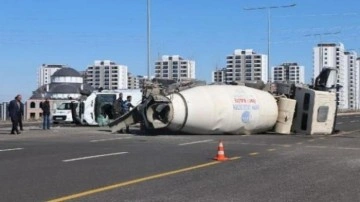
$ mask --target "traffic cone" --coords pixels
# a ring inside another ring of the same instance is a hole
[[[224,149],[222,141],[219,142],[219,143],[217,156],[212,159],[219,161],[225,161],[229,159],[225,156],[225,154]]]

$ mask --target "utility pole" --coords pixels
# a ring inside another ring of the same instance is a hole
[[[247,11],[260,10],[267,10],[268,13],[267,18],[267,53],[268,57],[267,62],[268,70],[267,68],[268,74],[268,81],[270,84],[271,80],[271,74],[270,59],[271,33],[271,11],[272,9],[283,8],[289,8],[294,7],[297,5],[295,4],[291,4],[287,5],[279,5],[273,6],[261,7],[243,8],[243,9]]]
[[[150,79],[150,51],[151,53],[150,44],[150,0],[147,0],[147,72],[148,82]]]

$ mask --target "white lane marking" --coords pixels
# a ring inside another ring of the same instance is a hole
[[[291,145],[289,144],[270,144],[273,146],[278,146],[287,147],[291,147]]]
[[[103,139],[93,140],[89,141],[94,143],[95,142],[102,142],[107,141],[118,140],[125,139],[129,139],[132,137],[121,137],[117,138],[111,138]]]
[[[179,146],[191,145],[192,144],[204,143],[213,141],[213,139],[207,139],[209,140],[204,140],[192,142],[179,144]]]
[[[114,153],[104,154],[91,156],[83,157],[75,158],[71,159],[63,160],[63,162],[70,162],[74,161],[85,160],[95,158],[97,158],[110,156],[119,155],[126,154],[129,152],[116,152],[118,153]]]
[[[357,122],[356,120],[351,120],[353,121],[349,121],[352,123]]]
[[[319,146],[313,145],[315,146],[307,146],[305,147],[314,148],[327,148],[327,146]]]
[[[335,147],[338,149],[353,150],[360,150],[360,148],[356,148],[346,147]]]
[[[0,150],[0,152],[13,151],[22,150],[25,148],[13,148],[11,149],[4,149]]]
[[[336,123],[340,125],[344,123],[342,122],[338,122],[339,123]]]
[[[255,144],[249,143],[238,143],[244,145],[248,145],[261,146],[267,146],[270,144],[258,143],[253,143]]]
[[[315,145],[311,146],[307,146],[305,147],[314,148],[319,148],[323,149],[327,148],[332,149],[337,149],[352,150],[360,150],[360,148],[345,147],[334,147],[322,146],[318,146]]]
[[[260,146],[268,146],[270,144],[257,143],[251,145]]]

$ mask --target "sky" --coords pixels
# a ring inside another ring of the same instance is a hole
[[[226,66],[226,56],[232,54],[235,49],[253,49],[256,53],[267,54],[267,26],[268,14],[267,10],[246,10],[246,8],[288,5],[296,3],[296,7],[271,9],[270,21],[271,29],[271,43],[270,66],[278,65],[284,62],[296,62],[305,67],[305,78],[308,83],[312,76],[312,57],[313,47],[320,42],[342,42],[347,50],[354,50],[360,53],[360,0],[255,0],[251,1],[231,0],[151,0],[151,73],[155,60],[162,55],[178,55],[196,61],[196,78],[210,82],[212,70]],[[37,74],[41,64],[66,64],[79,71],[84,70],[96,60],[111,60],[119,64],[127,65],[130,73],[137,75],[147,75],[147,46],[146,40],[147,0],[0,0],[0,102],[6,102],[14,98],[16,94],[22,94],[24,99],[28,99],[37,87]]]

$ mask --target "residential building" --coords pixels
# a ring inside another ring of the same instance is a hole
[[[0,103],[0,121],[5,121],[9,119],[8,107],[9,103],[7,102],[2,102],[4,103]]]
[[[128,87],[128,67],[124,65],[120,65],[115,63],[115,62],[108,60],[96,60],[93,65],[89,66],[86,71],[86,82],[90,85],[96,89],[102,88],[105,89],[114,89],[112,90],[121,89],[127,89]]]
[[[144,80],[145,79],[144,76],[138,75],[137,76],[133,75],[130,73],[128,73],[128,89],[137,89],[141,88]]]
[[[360,57],[357,57],[356,62],[356,71],[355,69],[356,75],[356,79],[357,81],[355,85],[356,85],[357,89],[356,92],[357,90],[357,96],[356,96],[358,100],[359,101],[355,104],[357,104],[356,109],[360,109],[360,85],[359,87],[360,83]]]
[[[212,82],[215,83],[225,83],[226,81],[226,68],[221,68],[223,69],[217,70],[212,72]]]
[[[62,68],[64,68],[69,67],[65,65],[53,64],[42,64],[39,69],[38,74],[38,87],[42,86],[46,84],[50,84],[51,82],[51,76],[58,70]]]
[[[299,84],[303,84],[305,83],[305,79],[304,66],[298,65],[298,63],[283,63],[282,65],[276,66],[272,68],[272,82],[285,82]]]
[[[159,61],[158,59],[155,63],[155,78],[176,79],[174,80],[189,79],[194,79],[196,78],[195,71],[195,61],[191,60],[187,60],[183,58],[178,55],[173,55],[171,56],[167,55],[163,55]]]
[[[357,54],[355,51],[346,51],[344,52],[345,58],[345,66],[347,67],[348,71],[348,76],[347,74],[348,80],[348,108],[351,109],[357,109],[358,104],[359,100],[359,79],[358,72],[356,64]]]
[[[348,92],[349,88],[348,75],[348,69],[347,62],[344,54],[345,50],[343,43],[321,43],[313,48],[313,67],[314,65],[313,74],[314,80],[318,76],[321,71],[323,67],[327,67],[336,68],[338,77],[337,83],[343,87],[338,91],[339,102],[339,109],[349,109],[348,101],[348,97],[349,93]]]
[[[268,80],[268,69],[267,62],[268,58],[267,55],[258,54],[251,49],[246,49],[244,50],[240,49],[236,49],[233,54],[226,57],[227,64],[226,69],[226,83],[230,83],[234,81],[241,81],[239,82],[252,81],[261,80],[266,84]]]

